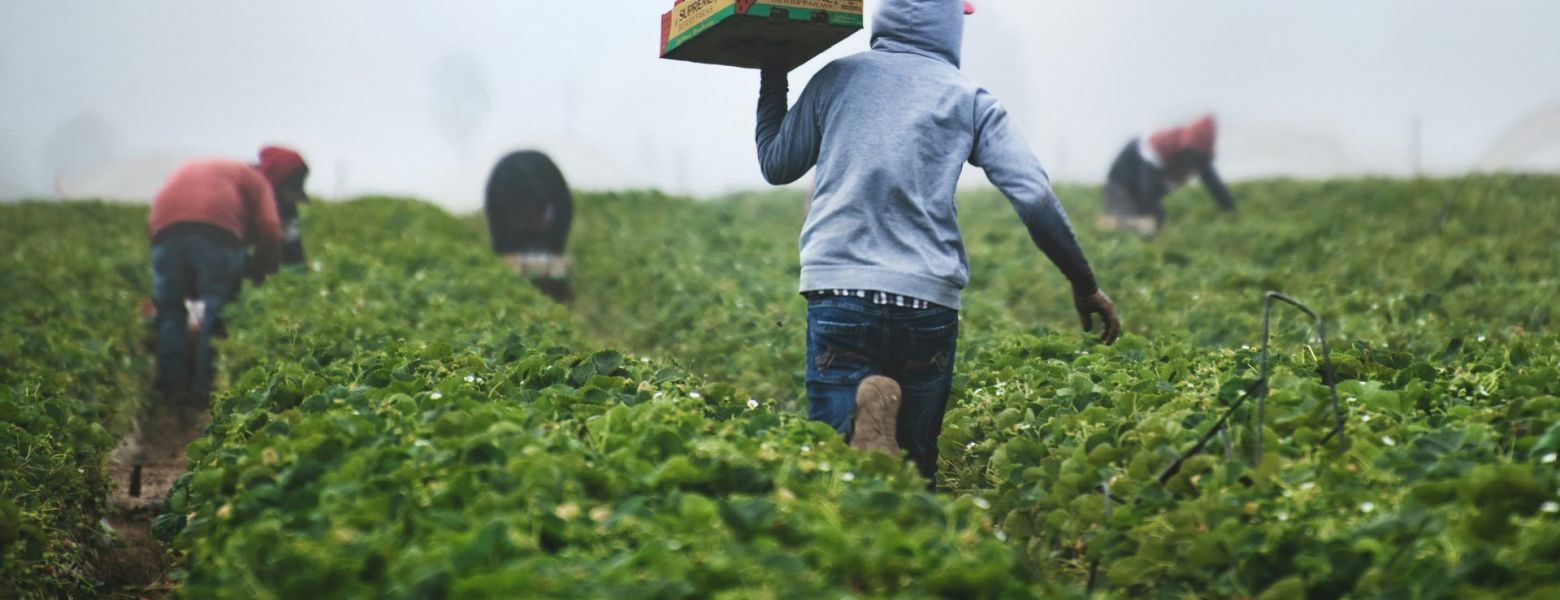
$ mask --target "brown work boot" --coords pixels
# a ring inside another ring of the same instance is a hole
[[[898,383],[892,379],[880,376],[873,376],[864,380],[857,389],[856,408],[850,446],[863,450],[883,452],[897,456],[901,451],[896,437],[898,413],[901,405],[901,389]]]

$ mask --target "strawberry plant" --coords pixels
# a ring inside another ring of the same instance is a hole
[[[1018,570],[1017,556],[997,538],[984,500],[926,495],[913,471],[896,459],[852,452],[828,428],[780,411],[728,384],[696,378],[675,367],[610,351],[579,353],[566,348],[580,341],[567,315],[470,240],[464,224],[422,204],[373,200],[315,208],[319,272],[284,276],[247,295],[233,313],[233,336],[222,348],[231,378],[207,434],[188,448],[192,469],[176,484],[158,529],[189,557],[183,594],[192,597],[508,597],[518,593],[581,597],[813,597],[846,591],[875,596],[1030,594],[1033,580]]]
[[[95,553],[105,538],[98,524],[105,510],[108,475],[106,460],[116,441],[112,434],[123,430],[144,396],[148,359],[142,347],[144,336],[135,312],[138,297],[150,286],[144,230],[145,208],[96,203],[0,205],[0,237],[6,241],[0,260],[0,372],[0,597],[55,597],[81,595],[93,589]]]
[[[829,430],[800,417],[805,303],[795,292],[801,199],[787,192],[698,202],[650,193],[581,194],[575,236],[577,302],[564,308],[546,300],[487,251],[480,217],[456,218],[423,203],[381,198],[309,207],[313,272],[281,274],[233,305],[212,426],[188,448],[191,470],[178,482],[154,528],[183,555],[183,597],[1078,597],[1550,597],[1560,594],[1560,338],[1553,332],[1560,266],[1559,216],[1545,203],[1560,179],[1504,176],[1419,184],[1383,180],[1245,183],[1239,216],[1215,216],[1205,202],[1172,197],[1186,215],[1153,240],[1079,232],[1129,331],[1113,348],[1079,334],[1064,282],[1051,271],[999,196],[975,190],[959,200],[974,276],[962,310],[960,364],[941,442],[943,494],[928,494],[902,461],[849,450]],[[129,310],[147,288],[141,209],[90,204],[2,206],[7,234],[0,357],[0,596],[88,594],[107,452],[144,392],[144,331]],[[1326,325],[1328,349],[1298,313],[1273,313],[1268,371],[1262,371],[1263,297],[1271,289],[1304,299]],[[1064,188],[1075,223],[1093,222],[1095,191]],[[1436,222],[1444,194],[1469,188],[1455,218]]]
[[[1555,525],[1556,487],[1544,433],[1554,428],[1557,341],[1552,332],[1560,260],[1555,213],[1531,195],[1557,186],[1554,179],[1495,177],[1443,184],[1481,187],[1475,219],[1436,228],[1437,196],[1421,196],[1422,186],[1386,181],[1249,184],[1239,191],[1248,201],[1237,219],[1214,217],[1201,202],[1186,200],[1191,214],[1154,241],[1084,232],[1081,236],[1133,334],[1111,349],[1078,339],[1064,281],[1050,273],[1000,197],[974,192],[960,202],[975,278],[965,299],[958,384],[942,440],[943,474],[952,492],[991,498],[1001,537],[1024,556],[1026,569],[1082,588],[1098,563],[1096,588],[1126,595],[1399,594],[1439,597],[1486,593],[1544,596],[1559,581],[1541,539]],[[782,194],[705,203],[621,196],[596,197],[582,203],[580,248],[582,316],[608,339],[748,386],[791,406],[801,401],[802,302],[794,293],[800,199]],[[1264,428],[1251,431],[1252,406],[1237,410],[1236,426],[1162,485],[1157,478],[1256,382],[1262,294],[1270,289],[1299,294],[1321,311],[1336,342],[1334,378],[1326,380],[1309,321],[1278,317],[1273,335],[1288,341],[1275,360]],[[1317,448],[1336,427],[1327,381],[1337,381],[1350,449]],[[1078,224],[1093,221],[1094,205],[1076,201],[1070,208]],[[1480,486],[1524,493],[1446,493]],[[623,260],[620,248],[655,248]],[[1260,444],[1268,449],[1260,464],[1248,463]],[[1087,200],[1092,192],[1074,189],[1061,196]],[[690,328],[660,328],[667,321],[697,324]],[[626,259],[637,268],[609,267]]]

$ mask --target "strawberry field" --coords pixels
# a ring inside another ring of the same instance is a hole
[[[582,194],[572,243],[579,300],[565,308],[550,303],[488,252],[482,223],[409,200],[369,199],[315,205],[305,215],[315,273],[283,275],[246,294],[232,309],[213,424],[188,449],[191,469],[174,488],[153,528],[180,555],[176,593],[188,598],[441,597],[803,598],[832,597],[1496,598],[1560,596],[1560,235],[1560,179],[1501,177],[1446,181],[1261,182],[1239,186],[1240,214],[1221,216],[1195,191],[1172,198],[1172,226],[1153,240],[1093,233],[1097,190],[1062,190],[1102,284],[1115,298],[1129,334],[1110,348],[1079,332],[1066,284],[1038,252],[1002,197],[977,190],[959,200],[974,276],[962,315],[958,374],[942,440],[941,493],[930,495],[909,465],[847,448],[830,429],[801,418],[805,303],[795,292],[802,198],[788,192],[700,202],[648,193]],[[0,320],[0,597],[88,595],[100,588],[93,566],[112,539],[100,527],[109,450],[145,399],[150,360],[134,304],[150,290],[141,207],[94,204],[25,204],[1,206]],[[1270,377],[1261,379],[1264,292],[1293,295],[1324,318],[1327,352],[1307,316],[1284,304],[1271,313]]]

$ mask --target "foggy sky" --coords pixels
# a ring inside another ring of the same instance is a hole
[[[337,197],[372,192],[419,195],[461,209],[477,206],[487,170],[506,150],[537,147],[554,155],[576,188],[647,188],[704,195],[763,187],[751,144],[758,75],[751,71],[658,60],[659,16],[673,0],[453,0],[417,3],[364,0],[240,2],[236,0],[6,0],[0,3],[0,198],[53,195],[57,179],[67,194],[146,198],[179,160],[203,155],[249,159],[262,143],[283,143],[299,148],[312,163],[311,193]],[[1409,174],[1418,159],[1427,173],[1455,173],[1473,169],[1524,116],[1560,109],[1560,3],[1547,0],[1313,0],[1280,4],[1245,0],[981,0],[968,25],[964,71],[1001,97],[1057,180],[1099,181],[1119,147],[1139,132],[1213,111],[1222,117],[1221,166],[1233,178],[1274,175]],[[1559,132],[1508,153],[1505,166],[1560,170]],[[827,59],[867,48],[865,31],[792,75],[793,96]]]

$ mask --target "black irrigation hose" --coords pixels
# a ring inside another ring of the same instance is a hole
[[[128,496],[134,498],[139,498],[142,491],[142,478],[143,464],[134,464],[129,481],[128,490]]]
[[[1266,377],[1255,382],[1247,388],[1237,401],[1215,422],[1214,426],[1207,431],[1192,448],[1182,453],[1177,460],[1167,467],[1157,479],[1161,486],[1165,484],[1180,471],[1186,460],[1202,452],[1211,440],[1227,428],[1228,420],[1243,406],[1247,400],[1258,393],[1258,387],[1265,389]]]
[[[1185,461],[1203,451],[1215,436],[1226,435],[1228,421],[1253,395],[1258,399],[1254,423],[1256,431],[1254,465],[1260,465],[1262,453],[1262,433],[1265,422],[1265,401],[1268,395],[1270,332],[1272,304],[1276,300],[1293,305],[1312,318],[1321,342],[1324,368],[1324,377],[1329,386],[1332,406],[1335,418],[1335,426],[1319,444],[1325,446],[1335,436],[1339,436],[1341,447],[1348,448],[1347,438],[1343,436],[1345,422],[1339,406],[1336,387],[1336,377],[1330,357],[1330,348],[1327,342],[1325,323],[1316,312],[1294,299],[1278,292],[1270,291],[1264,295],[1263,312],[1263,330],[1259,377],[1202,437],[1194,447],[1182,453],[1178,459],[1163,471],[1158,479],[1161,486],[1179,472]],[[1223,437],[1226,454],[1231,454],[1227,438]]]
[[[1185,461],[1201,452],[1214,437],[1227,430],[1228,421],[1234,414],[1255,392],[1257,387],[1264,386],[1265,380],[1259,380],[1251,385],[1241,396],[1218,420],[1213,427],[1208,430],[1194,447],[1182,453],[1158,478],[1159,485],[1163,485],[1181,469]],[[1112,501],[1123,504],[1128,503],[1110,492],[1109,480],[1099,486],[1104,496],[1105,518],[1109,520],[1112,510]],[[1101,559],[1097,558],[1091,562],[1085,593],[1093,594]]]
[[[1335,426],[1317,446],[1324,446],[1335,436],[1339,437],[1341,449],[1348,449],[1344,418],[1338,403],[1335,372],[1331,361],[1324,320],[1309,307],[1290,297],[1275,291],[1269,291],[1264,295],[1262,345],[1260,356],[1260,375],[1220,417],[1193,447],[1184,452],[1158,476],[1159,485],[1164,485],[1180,471],[1188,459],[1202,452],[1216,436],[1221,436],[1226,456],[1233,457],[1228,437],[1228,422],[1251,397],[1257,397],[1257,407],[1254,422],[1256,430],[1254,465],[1260,466],[1261,461],[1265,406],[1268,390],[1268,360],[1270,341],[1270,325],[1273,300],[1293,305],[1311,318],[1322,346],[1324,377],[1329,386]],[[1112,501],[1125,505],[1126,501],[1112,494],[1108,480],[1099,486],[1104,497],[1105,518],[1109,520],[1112,510]],[[1090,563],[1086,593],[1093,594],[1101,561],[1098,557]]]
[[[1263,308],[1263,331],[1259,382],[1268,381],[1268,360],[1270,340],[1270,319],[1273,300],[1290,304],[1311,317],[1321,344],[1323,363],[1323,375],[1329,387],[1332,407],[1335,419],[1335,428],[1318,444],[1324,446],[1335,436],[1339,436],[1340,449],[1347,449],[1349,445],[1344,431],[1345,421],[1338,402],[1336,374],[1331,361],[1324,320],[1314,310],[1294,299],[1276,291],[1269,291],[1264,295]],[[1263,445],[1263,431],[1265,424],[1265,402],[1267,397],[1268,387],[1264,385],[1260,391],[1254,420],[1255,434],[1254,465],[1261,465]]]

